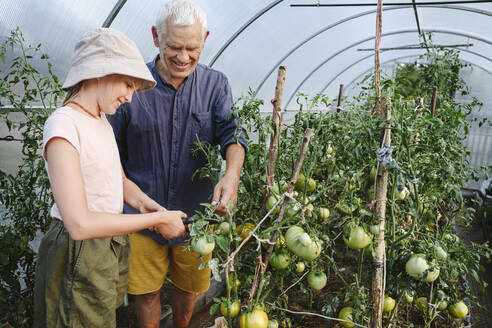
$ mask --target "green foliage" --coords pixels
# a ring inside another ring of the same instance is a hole
[[[22,136],[22,157],[16,174],[12,175],[0,170],[0,203],[6,210],[0,232],[0,244],[2,250],[0,272],[0,308],[5,309],[0,318],[0,324],[8,323],[15,327],[30,327],[32,308],[31,302],[34,276],[35,256],[29,244],[35,237],[37,232],[46,230],[50,222],[49,210],[52,202],[48,179],[40,153],[42,145],[43,127],[45,121],[63,94],[58,78],[53,74],[48,55],[41,53],[41,44],[34,47],[26,44],[20,30],[16,28],[0,46],[0,56],[2,60],[2,77],[0,81],[0,107],[8,106],[24,115],[24,119],[19,123],[12,122],[8,116],[9,112],[2,112],[1,115],[9,129],[18,129]],[[38,72],[30,63],[34,58],[38,58],[46,63],[48,74],[44,75]],[[14,58],[11,65],[4,69],[6,56],[10,56],[15,53],[21,54]],[[26,284],[26,288],[22,290],[19,278]]]
[[[440,275],[433,283],[433,300],[437,290],[445,291],[448,300],[454,302],[467,297],[473,301],[477,298],[462,282],[464,277],[469,276],[478,281],[483,289],[486,285],[477,274],[483,269],[479,260],[490,258],[491,252],[487,244],[466,244],[453,236],[456,225],[469,225],[474,217],[474,204],[462,196],[461,190],[469,179],[479,176],[484,170],[471,167],[468,159],[470,151],[462,144],[471,127],[469,117],[473,110],[478,110],[481,104],[476,98],[466,104],[454,102],[453,92],[469,93],[467,87],[458,74],[463,65],[456,50],[432,48],[422,59],[426,63],[403,66],[394,78],[385,77],[381,82],[383,96],[390,100],[391,119],[384,122],[375,108],[373,77],[368,77],[360,95],[352,102],[346,102],[341,113],[317,110],[330,103],[326,96],[310,96],[301,94],[298,103],[305,105],[303,111],[298,113],[292,126],[281,125],[274,180],[271,190],[281,200],[289,183],[298,158],[302,139],[308,127],[314,131],[301,170],[304,181],[293,195],[297,207],[288,205],[282,222],[277,223],[278,211],[265,218],[268,208],[275,208],[272,202],[265,208],[270,135],[272,131],[272,116],[261,112],[262,103],[252,95],[239,101],[243,106],[236,110],[250,139],[239,187],[238,204],[230,237],[231,247],[216,248],[214,254],[223,268],[231,250],[236,250],[241,239],[235,228],[248,223],[258,227],[251,241],[241,247],[232,264],[242,283],[237,293],[243,299],[248,298],[253,280],[258,273],[258,258],[265,257],[268,241],[274,232],[282,234],[293,224],[300,225],[311,237],[323,240],[321,256],[312,261],[306,261],[306,271],[321,270],[332,276],[326,295],[334,292],[341,305],[353,307],[353,319],[361,324],[373,307],[371,293],[372,267],[370,263],[372,244],[360,251],[349,250],[343,243],[344,229],[356,225],[368,232],[378,228],[379,220],[371,208],[374,196],[375,172],[378,163],[376,154],[381,145],[382,132],[388,123],[391,127],[392,160],[389,166],[388,189],[386,197],[386,293],[400,303],[404,289],[412,289],[417,297],[428,296],[431,291],[429,283],[413,279],[405,271],[405,262],[415,253],[425,254],[432,268],[439,267]],[[302,275],[295,270],[296,256],[291,254],[293,260],[285,270],[266,269],[271,276],[269,285],[255,296],[266,304],[269,317],[285,318],[286,313],[278,309],[288,307],[284,294],[287,289],[297,288],[309,299],[307,308],[311,307],[313,296]],[[406,313],[422,316],[413,306],[401,304],[398,315],[391,314],[385,323],[400,326],[418,326],[405,321]],[[435,311],[431,315],[425,314],[424,320],[427,325],[438,317],[439,325],[450,326],[445,316]],[[429,106],[434,85],[438,89],[436,110],[433,116]],[[330,218],[322,220],[316,215],[319,207],[330,208]],[[437,244],[448,254],[445,260],[434,251]],[[336,314],[341,309],[325,307],[326,313]],[[310,178],[317,182],[311,192],[307,188]],[[424,98],[424,107],[418,108],[418,97]],[[308,210],[309,203],[315,210]],[[332,294],[326,302],[334,299]]]

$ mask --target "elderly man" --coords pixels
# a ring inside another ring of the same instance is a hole
[[[217,204],[217,213],[224,215],[230,203],[236,204],[238,183],[245,155],[246,141],[238,135],[237,121],[232,115],[233,100],[227,78],[221,73],[197,63],[209,33],[206,26],[206,17],[199,7],[187,0],[171,0],[163,6],[152,32],[154,43],[160,53],[148,66],[157,82],[156,87],[134,98],[131,104],[123,105],[120,111],[110,118],[118,144],[123,167],[128,178],[135,182],[145,193],[168,209],[180,209],[191,215],[201,208],[200,203],[209,202],[212,195],[212,204]],[[151,231],[146,230],[131,235],[130,274],[128,292],[136,296],[136,309],[140,327],[158,327],[161,314],[160,291],[168,271],[174,287],[172,306],[175,327],[187,327],[191,318],[196,294],[208,290],[210,282],[210,269],[198,270],[200,262],[196,253],[184,250],[183,240],[166,240]],[[226,171],[215,187],[207,180],[192,178],[194,172],[205,164],[205,156],[194,157],[191,152],[197,137],[202,141],[220,145],[221,153],[226,162]],[[125,204],[125,212],[133,214],[137,211]]]

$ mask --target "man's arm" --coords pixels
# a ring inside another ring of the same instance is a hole
[[[237,194],[240,175],[245,156],[245,150],[241,144],[234,143],[227,146],[226,151],[226,170],[224,176],[219,181],[215,187],[212,201],[212,205],[218,204],[216,211],[217,214],[222,215],[226,214],[227,210],[231,210],[231,208],[237,204]]]

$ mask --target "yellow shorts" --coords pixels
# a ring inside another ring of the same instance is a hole
[[[184,250],[185,244],[183,243],[173,247],[161,244],[149,237],[139,233],[132,233],[130,236],[130,268],[128,286],[128,293],[134,295],[138,295],[150,293],[159,290],[162,286],[169,269],[170,279],[174,286],[184,291],[194,293],[201,293],[208,290],[210,283],[211,270],[207,268],[200,270],[198,268],[201,262],[206,262],[211,259],[211,254],[204,256],[199,260],[199,255],[190,249]]]

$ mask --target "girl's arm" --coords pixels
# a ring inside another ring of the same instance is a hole
[[[128,233],[144,229],[158,224],[160,232],[166,234],[168,239],[184,236],[185,230],[182,220],[187,215],[180,211],[167,211],[163,210],[145,214],[116,214],[88,211],[83,179],[77,150],[66,140],[62,138],[52,138],[46,146],[46,155],[51,186],[55,201],[63,219],[64,224],[72,239],[79,240],[114,236]]]

